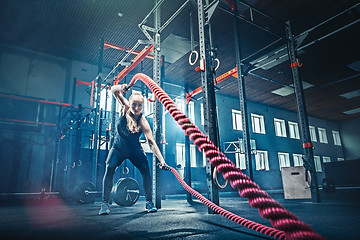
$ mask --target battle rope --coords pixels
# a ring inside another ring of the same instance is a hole
[[[306,240],[313,239],[326,239],[314,231],[311,227],[301,221],[292,213],[288,211],[279,203],[272,198],[247,176],[240,171],[234,164],[234,163],[225,156],[177,107],[171,98],[148,76],[139,72],[132,79],[129,84],[129,86],[133,86],[138,79],[145,83],[156,96],[175,120],[181,127],[198,148],[200,151],[204,151],[211,164],[216,167],[218,171],[222,172],[224,180],[229,180],[231,185],[234,189],[238,189],[239,195],[248,199],[249,204],[253,207],[258,209],[260,215],[264,218],[269,219],[272,226],[277,229],[284,231],[286,239]]]
[[[171,172],[172,172],[179,182],[184,188],[187,191],[207,206],[217,213],[235,222],[248,228],[269,236],[280,239],[285,239],[285,234],[283,231],[263,225],[249,220],[241,217],[233,213],[222,208],[209,200],[202,195],[198,192],[193,189],[187,184],[185,182],[174,168],[170,167],[168,167]]]

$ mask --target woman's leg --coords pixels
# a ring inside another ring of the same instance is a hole
[[[123,162],[125,158],[122,155],[119,150],[115,148],[111,148],[108,155],[106,162],[106,168],[105,173],[103,179],[103,190],[102,194],[103,202],[109,202],[109,200],[111,192],[113,185],[113,176],[117,167]]]
[[[135,165],[133,166],[137,167],[142,175],[143,179],[143,184],[145,192],[146,201],[151,201],[152,199],[152,183],[149,166],[148,161],[144,153],[140,150],[138,151],[136,151],[130,159],[130,161]]]

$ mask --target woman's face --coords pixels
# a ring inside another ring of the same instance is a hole
[[[141,111],[142,111],[144,99],[143,98],[141,95],[133,95],[130,100],[129,105],[130,103],[130,111],[136,116],[140,115]]]

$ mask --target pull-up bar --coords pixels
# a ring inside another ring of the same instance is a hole
[[[141,53],[140,51],[136,50],[131,51],[131,49],[130,48],[126,48],[113,43],[107,42],[105,40],[104,45],[104,49],[111,48],[123,51],[132,53],[133,54],[137,55]],[[154,59],[153,55],[150,54],[145,57],[147,58]]]
[[[133,60],[133,62],[129,67],[125,67],[118,75],[116,81],[115,79],[114,85],[117,85],[125,76],[141,62],[152,50],[153,52],[153,45],[148,46],[150,47],[145,47]]]
[[[214,83],[215,85],[223,81],[232,76],[233,76],[237,78],[238,76],[238,72],[236,67],[234,68],[214,79]],[[202,91],[202,87],[198,87],[198,88],[189,93],[186,93],[186,103],[188,104],[191,98],[196,95],[200,93]]]

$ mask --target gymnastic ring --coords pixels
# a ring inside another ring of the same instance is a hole
[[[215,58],[214,61],[217,62],[217,65],[214,69],[215,72],[219,67],[220,65],[220,60],[217,58]]]
[[[220,185],[220,184],[217,177],[217,173],[216,166],[213,171],[213,181],[222,189],[223,189],[227,186],[228,182],[228,181],[227,179],[223,185]]]
[[[198,55],[199,55],[197,51],[196,50],[192,50],[189,56],[189,63],[190,65],[194,65],[197,61],[198,59]],[[193,53],[195,53],[195,57],[196,56],[194,61],[193,62],[191,61]]]
[[[123,169],[123,173],[126,177],[127,174],[129,174],[129,168],[128,167],[124,167]]]

